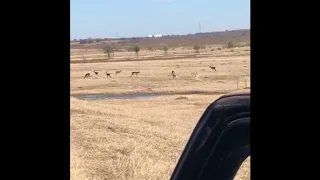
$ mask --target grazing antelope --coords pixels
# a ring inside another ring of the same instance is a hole
[[[95,70],[93,71],[97,76],[99,73],[99,72]]]
[[[136,71],[132,72],[132,73],[130,77],[135,74],[136,76],[141,72],[139,71]]]
[[[216,67],[215,67],[211,65],[212,66],[208,66],[213,70],[211,71],[215,70],[216,72]]]
[[[115,75],[119,74],[123,71],[121,70],[117,70],[115,73]]]
[[[197,73],[191,73],[191,76],[195,78],[198,78],[199,76],[199,74]]]
[[[106,72],[107,78],[110,77],[111,77],[111,73]]]
[[[85,78],[86,78],[90,77],[90,73],[86,73],[84,77]]]

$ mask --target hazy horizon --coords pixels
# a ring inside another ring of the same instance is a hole
[[[164,35],[181,35],[194,34],[199,32],[199,22],[201,25],[201,32],[215,32],[229,30],[233,30],[250,29],[250,0],[226,0],[222,1],[208,0],[201,0],[197,1],[187,0],[141,0],[137,1],[121,0],[71,0],[70,27],[70,39],[101,38],[119,38],[142,37],[159,34]]]
[[[78,39],[77,40],[83,39],[94,38],[92,39],[98,38],[102,38],[102,39],[106,38],[110,39],[125,38],[141,38],[149,36],[147,35],[143,36],[136,36],[120,37],[95,37],[79,38],[80,39],[75,38],[70,40]],[[182,36],[196,34],[200,32],[194,32],[196,33],[180,34],[160,34],[163,36],[171,35],[172,36]],[[245,30],[250,30],[250,28],[245,28],[247,29],[228,29],[228,31],[232,31]],[[205,33],[220,32],[225,32],[225,30],[220,30],[218,31],[202,32],[200,33]],[[155,35],[157,34],[152,34]],[[150,35],[152,35],[151,33]]]

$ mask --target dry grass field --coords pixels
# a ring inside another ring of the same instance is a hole
[[[197,55],[193,52],[192,47],[171,49],[168,55],[164,56],[162,51],[141,51],[138,59],[133,52],[116,52],[113,58],[107,61],[103,53],[95,49],[85,50],[72,49],[70,58],[71,66],[71,93],[71,138],[70,142],[71,150],[71,179],[78,180],[86,179],[139,180],[168,180],[197,122],[208,105],[223,94],[239,91],[250,91],[250,47],[217,50],[205,49]],[[79,96],[97,94],[114,95],[133,94],[155,94],[160,95],[152,98],[136,99],[84,100],[76,98]],[[250,157],[243,164],[236,178],[238,180],[250,179]],[[140,74],[130,77],[132,71],[140,71]],[[177,77],[169,76],[173,69]],[[92,77],[84,78],[85,73],[90,73]],[[198,73],[198,77],[192,77],[190,73]],[[210,65],[215,66],[217,71],[211,70]],[[85,55],[87,62],[80,62]],[[120,74],[115,74],[115,70],[122,70]],[[94,70],[100,71],[99,75],[94,74]],[[106,72],[110,73],[111,77],[107,79]],[[101,58],[98,62],[93,60]]]

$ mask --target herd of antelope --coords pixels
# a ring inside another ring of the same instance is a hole
[[[134,71],[132,72],[130,78],[132,75],[136,75],[136,76],[141,72],[139,71]],[[86,73],[84,77],[85,78],[93,77],[91,75],[91,74],[92,73]],[[106,74],[107,78],[111,78],[111,73],[107,72],[104,74]],[[119,74],[123,71],[121,70],[116,70],[115,73],[115,75]],[[93,72],[98,76],[99,75],[99,71],[95,70]]]
[[[140,70],[136,71],[131,72],[130,78],[131,77],[134,75],[136,75],[137,76],[140,72]],[[190,74],[193,78],[198,78],[199,76],[199,74],[198,73],[194,73],[194,72]],[[167,75],[170,76],[174,77],[173,78],[173,79],[177,77],[177,76],[173,70],[171,73],[172,74]],[[217,71],[215,66],[210,65],[209,67],[213,72],[213,70]],[[88,78],[91,77],[91,73],[86,73],[84,77],[84,78]],[[107,78],[111,78],[111,73],[107,72],[105,73],[107,77]],[[119,74],[123,71],[121,70],[116,70],[115,73],[115,75]],[[94,70],[93,72],[98,76],[99,75],[99,71]]]

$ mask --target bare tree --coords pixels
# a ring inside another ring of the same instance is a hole
[[[164,55],[167,55],[168,50],[168,46],[166,45],[165,44],[163,48],[164,52]]]
[[[104,54],[107,54],[108,55],[108,59],[110,59],[110,54],[113,50],[113,48],[109,45],[105,45],[103,48]]]
[[[234,44],[230,41],[229,43],[228,41],[227,48],[227,49],[232,48],[234,48]]]
[[[133,50],[135,51],[137,58],[138,56],[138,54],[140,50],[140,47],[137,45],[136,44],[133,48]]]
[[[113,55],[114,57],[115,50],[116,46],[115,48],[115,43],[112,43],[112,47]]]
[[[200,46],[196,45],[192,48],[197,52],[195,53],[199,53]]]

